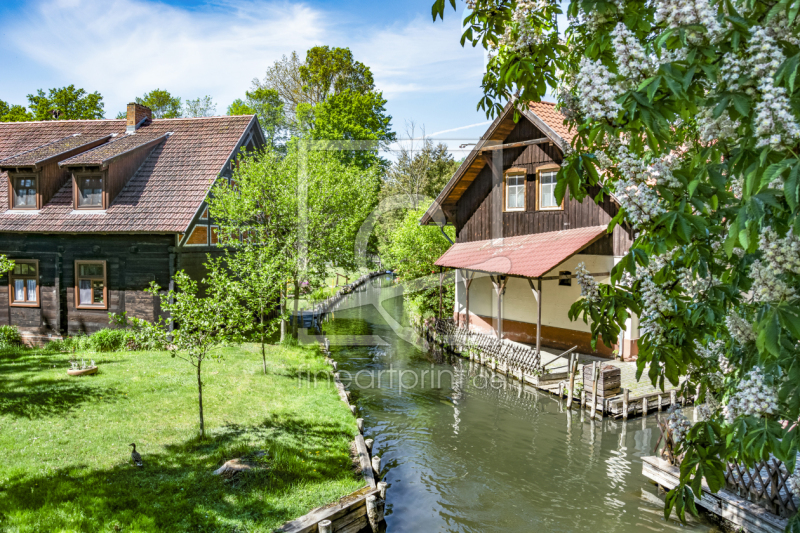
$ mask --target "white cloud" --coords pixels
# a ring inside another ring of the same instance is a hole
[[[295,50],[304,50],[323,40],[327,30],[322,13],[305,5],[251,2],[238,9],[215,7],[198,10],[188,10],[140,0],[47,0],[28,10],[12,25],[6,25],[7,38],[30,59],[60,74],[59,78],[79,80],[78,86],[102,92],[107,103],[107,115],[112,116],[134,97],[159,86],[187,99],[210,94],[223,110],[228,103],[243,94],[254,77],[263,75],[266,68],[282,55]]]
[[[410,119],[440,130],[475,120],[475,108],[483,67],[483,50],[459,46],[461,27],[458,15],[433,23],[427,15],[396,22],[390,14],[380,20],[359,20],[356,14],[328,5],[323,9],[313,2],[303,3],[275,0],[217,0],[192,8],[171,6],[151,0],[32,0],[2,20],[5,34],[0,50],[7,61],[0,87],[5,99],[24,104],[24,95],[38,87],[54,87],[71,84],[103,94],[107,116],[113,117],[133,98],[158,87],[187,99],[210,95],[217,104],[217,112],[224,113],[228,104],[250,87],[253,77],[263,77],[267,67],[285,54],[323,44],[350,47],[356,58],[370,67],[395,119],[395,128]],[[401,2],[396,5],[398,15],[407,15]]]

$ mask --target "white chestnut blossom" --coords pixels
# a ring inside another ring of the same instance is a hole
[[[738,140],[738,130],[741,124],[739,120],[732,120],[726,110],[716,119],[713,116],[714,107],[709,107],[703,109],[697,117],[697,123],[701,140],[707,143],[715,142],[719,140]]]
[[[657,185],[671,187],[680,187],[680,182],[672,175],[672,168],[678,159],[674,154],[668,154],[649,162],[639,158],[630,153],[625,145],[616,146],[617,155],[617,168],[623,177],[615,182],[615,190],[617,199],[626,210],[633,225],[636,229],[666,211],[660,202],[660,198],[655,188]]]
[[[685,438],[692,425],[688,418],[683,415],[680,408],[677,408],[670,412],[666,418],[666,424],[671,433],[673,442],[677,444],[683,441]]]
[[[663,23],[669,28],[678,28],[683,26],[696,25],[704,26],[712,41],[721,35],[723,30],[716,18],[716,10],[708,0],[657,0],[655,17],[656,23]],[[702,40],[702,35],[694,31],[687,31],[687,38],[694,43]]]
[[[750,275],[753,280],[752,290],[754,302],[763,302],[780,301],[797,297],[796,290],[785,281],[785,274],[800,274],[800,241],[790,230],[785,237],[779,238],[777,234],[773,229],[768,227],[762,232],[759,242],[759,248],[762,252],[762,259],[754,261],[750,268]]]
[[[624,23],[618,23],[612,33],[613,37],[614,55],[615,61],[618,67],[618,74],[630,82],[637,83],[642,81],[652,74],[657,67],[654,60],[647,55],[644,48],[633,33],[630,31]]]
[[[649,335],[650,341],[655,344],[663,344],[665,340],[664,326],[658,320],[671,314],[673,307],[665,293],[664,289],[653,281],[653,277],[666,265],[666,258],[662,256],[651,256],[649,266],[637,268],[635,276],[626,271],[620,283],[631,288],[635,282],[639,282],[639,289],[642,313],[639,319],[639,327],[641,336]]]
[[[732,395],[727,404],[723,406],[723,414],[727,423],[731,425],[738,416],[749,416],[762,417],[777,414],[778,408],[778,402],[777,395],[773,387],[766,383],[762,370],[758,367],[754,367],[738,385],[737,391]]]
[[[800,128],[792,113],[786,90],[782,87],[775,86],[773,78],[765,77],[759,84],[758,89],[761,94],[761,100],[755,106],[754,128],[758,141],[755,147],[761,147],[769,145],[775,150],[780,150],[794,145],[800,137]]]
[[[743,346],[749,342],[755,341],[755,335],[752,324],[747,321],[734,311],[731,311],[726,317],[725,322],[729,333],[734,340]]]
[[[582,262],[578,264],[575,270],[576,279],[581,288],[581,296],[585,298],[588,302],[598,302],[600,297],[597,283],[593,277],[586,268],[585,264]]]
[[[613,74],[599,61],[594,62],[584,57],[581,61],[576,79],[576,90],[578,94],[580,110],[586,117],[596,120],[601,120],[605,119],[614,120],[621,107],[615,100],[619,92],[614,80]]]
[[[518,53],[524,54],[530,51],[533,46],[540,44],[545,41],[546,36],[531,18],[532,13],[544,10],[548,4],[547,0],[518,0],[516,8],[512,16],[512,20],[515,24],[506,26],[504,34],[499,41],[499,46],[506,46]]]

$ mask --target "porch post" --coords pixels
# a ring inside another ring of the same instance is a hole
[[[443,307],[443,267],[440,266],[439,279],[439,319],[443,318],[442,317]]]
[[[502,306],[502,298],[508,278],[501,275],[498,275],[496,280],[494,276],[491,276],[493,285],[497,294],[497,333],[498,339],[502,340],[503,331]]]
[[[466,292],[465,304],[466,310],[466,328],[469,332],[469,322],[470,318],[469,311],[469,293],[474,273],[465,270],[461,272],[463,277],[464,275],[464,280]]]
[[[537,354],[540,353],[541,341],[542,314],[542,280],[540,276],[537,280],[538,298],[537,326],[536,350]]]

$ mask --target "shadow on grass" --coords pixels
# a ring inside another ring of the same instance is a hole
[[[256,426],[226,425],[212,438],[191,440],[162,448],[159,453],[140,448],[145,466],[137,469],[127,462],[106,470],[92,470],[80,465],[60,469],[46,476],[14,475],[0,486],[0,530],[29,531],[60,530],[105,531],[249,531],[267,524],[275,527],[306,512],[298,504],[314,485],[345,481],[356,473],[349,471],[349,458],[322,453],[331,439],[351,438],[338,426],[322,424],[311,424],[295,417],[275,416]],[[226,480],[211,474],[224,461],[252,453],[264,449],[269,455],[259,460],[261,467],[232,480]],[[127,441],[119,445],[121,462],[128,457]]]
[[[67,380],[55,375],[53,366],[62,367],[65,375],[67,368],[66,364],[67,358],[62,354],[54,355],[50,354],[7,352],[0,354],[0,388],[3,392],[0,396],[0,415],[31,419],[41,417],[66,414],[78,406],[90,402],[115,402],[119,396],[119,391],[108,387],[100,388],[90,382],[95,376],[78,377]],[[117,361],[105,358],[95,362],[99,365]]]

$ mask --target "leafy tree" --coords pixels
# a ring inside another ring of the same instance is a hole
[[[82,88],[76,89],[74,85],[66,87],[50,89],[46,94],[44,90],[39,89],[36,94],[28,94],[30,112],[34,120],[88,120],[104,118],[104,109],[103,98],[98,92],[88,93]]]
[[[210,213],[229,234],[258,227],[258,238],[271,241],[275,258],[283,263],[294,287],[294,311],[298,311],[301,286],[306,282],[311,286],[321,284],[329,267],[354,268],[356,264],[354,246],[357,230],[376,202],[378,183],[377,170],[347,165],[328,151],[315,150],[304,141],[296,139],[289,143],[286,156],[269,148],[250,157],[241,157],[234,175],[235,186],[222,182],[213,189]]]
[[[543,97],[548,86],[559,93],[560,108],[575,135],[559,175],[557,195],[585,199],[590,185],[616,197],[623,208],[610,226],[626,221],[634,227],[636,238],[631,250],[612,271],[611,284],[596,286],[584,279],[586,298],[574,305],[569,315],[592,321],[592,333],[614,343],[630,311],[640,316],[638,375],[646,371],[653,384],[680,383],[685,393],[697,393],[707,417],[693,426],[679,446],[685,452],[678,486],[668,493],[665,513],[692,511],[704,477],[713,492],[724,486],[725,464],[732,459],[751,466],[773,454],[794,471],[800,436],[796,421],[800,415],[800,266],[797,259],[800,248],[800,130],[797,73],[800,63],[797,0],[770,2],[704,0],[690,4],[677,0],[618,2],[571,0],[568,11],[567,43],[560,42],[554,18],[561,13],[559,1],[549,0],[539,4],[510,0],[477,0],[466,20],[462,41],[494,48],[483,83],[484,96],[479,105],[495,114],[508,94],[519,90],[518,106]],[[434,2],[433,17],[444,15],[445,0]],[[790,519],[789,530],[800,531],[800,519]]]
[[[135,102],[151,109],[154,119],[171,118],[179,118],[182,114],[182,107],[181,98],[172,96],[168,91],[160,89],[156,89],[144,94],[142,98],[136,97]]]
[[[189,117],[206,117],[213,116],[216,112],[216,105],[209,95],[192,100],[187,100],[185,104],[184,116]]]
[[[419,226],[419,220],[426,212],[427,207],[407,211],[401,223],[394,228],[391,234],[389,247],[382,251],[382,258],[396,273],[400,281],[407,282],[430,276],[438,272],[435,262],[451,245],[442,234],[440,228],[432,226]],[[410,316],[413,322],[420,324],[427,318],[437,316],[439,308],[438,284],[435,288],[404,291],[404,299]],[[454,304],[454,285],[448,284],[444,286],[443,309],[452,309]],[[454,228],[448,227],[444,229],[452,240],[455,236]],[[411,283],[406,286],[412,287]]]
[[[442,143],[434,144],[433,140],[425,136],[424,127],[421,139],[416,139],[416,126],[413,122],[408,125],[407,132],[408,141],[398,143],[399,147],[396,160],[391,166],[384,179],[384,184],[381,191],[381,197],[400,195],[406,198],[407,204],[415,209],[419,207],[419,199],[423,195],[434,199],[448,182],[459,165],[448,151],[447,146]]]
[[[292,52],[290,56],[284,56],[267,69],[264,80],[254,79],[252,83],[253,92],[259,89],[274,90],[284,104],[284,111],[289,120],[293,120],[297,105],[304,102],[313,104],[318,103],[310,101],[304,89],[305,84],[300,73],[300,67],[304,64],[296,52]]]
[[[16,105],[9,105],[7,102],[0,100],[0,122],[16,122],[33,120],[32,115],[28,113],[24,106]]]
[[[240,290],[218,263],[208,262],[209,273],[202,281],[204,288],[202,296],[197,282],[191,279],[184,271],[180,271],[173,277],[175,289],[164,292],[154,281],[146,291],[160,297],[162,310],[169,314],[171,320],[177,327],[171,329],[171,322],[160,317],[157,322],[152,323],[134,317],[129,321],[139,344],[165,346],[172,356],[186,361],[195,368],[198,388],[199,432],[201,437],[205,437],[203,398],[202,365],[209,360],[221,361],[223,355],[216,350],[224,344],[242,342],[242,333],[252,321],[238,300]],[[119,321],[121,317],[114,315],[113,319]]]
[[[277,241],[270,238],[266,227],[257,220],[251,220],[249,224],[242,224],[223,225],[220,233],[220,246],[226,249],[225,256],[211,261],[216,263],[213,268],[231,278],[230,286],[236,288],[238,300],[245,309],[248,315],[257,317],[251,328],[261,347],[264,374],[267,373],[265,346],[269,337],[277,329],[277,324],[284,317],[269,318],[270,312],[281,297],[281,289],[285,284],[288,274],[280,255],[276,254]]]
[[[325,101],[332,96],[348,91],[356,93],[369,93],[375,91],[374,80],[370,69],[360,62],[356,61],[348,48],[331,48],[327,46],[315,46],[308,50],[305,62],[297,67],[303,84],[303,89],[305,96],[305,102],[315,105]]]
[[[285,143],[289,126],[284,110],[284,104],[276,90],[258,87],[253,90],[246,92],[246,100],[237,99],[228,107],[228,115],[248,115],[252,114],[257,116],[267,138],[268,144],[274,148]]]

